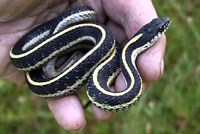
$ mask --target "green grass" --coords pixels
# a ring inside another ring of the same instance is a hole
[[[104,133],[125,134],[153,134],[166,133],[187,134],[200,133],[200,58],[199,54],[200,50],[200,0],[189,1],[191,0],[153,0],[159,15],[162,16],[169,16],[172,24],[167,33],[168,40],[165,58],[165,71],[163,77],[159,81],[152,85],[150,89],[146,91],[142,98],[136,106],[129,110],[118,114],[111,120],[107,121],[97,121],[92,114],[91,109],[88,109],[86,113],[87,121],[87,125],[84,130],[77,132],[65,132],[56,122],[49,111],[46,102],[42,99],[40,99],[31,94],[27,88],[17,87],[10,83],[4,81],[0,81],[0,99],[1,103],[0,108],[0,134],[33,134],[37,133],[44,134],[48,133],[69,134],[74,134],[78,133],[83,134],[100,134]]]

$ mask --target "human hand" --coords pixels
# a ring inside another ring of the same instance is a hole
[[[64,10],[82,5],[87,5],[93,8],[97,12],[98,20],[99,21],[107,26],[112,32],[118,41],[122,43],[126,41],[130,38],[144,25],[152,20],[152,19],[157,17],[156,12],[150,0],[124,0],[126,1],[118,0],[78,0],[74,1],[48,0],[38,1],[40,0],[19,0],[14,2],[11,0],[0,0],[1,9],[0,16],[0,61],[5,64],[0,64],[0,77],[11,81],[20,85],[25,83],[24,78],[23,72],[17,70],[11,62],[9,58],[9,51],[12,46],[26,33],[32,28],[37,25],[49,20],[61,14]],[[74,95],[70,95],[65,97],[57,99],[49,99],[48,102],[49,107],[58,123],[66,130],[79,130],[84,127],[85,123],[84,111],[83,110],[80,102],[78,96]],[[141,54],[137,59],[137,66],[145,83],[146,87],[151,83],[159,79],[163,71],[164,64],[163,59],[166,43],[165,36],[163,36],[155,45],[146,51]],[[94,115],[95,115],[97,119],[105,120],[112,117],[113,113],[105,112],[93,106]],[[116,79],[116,84],[114,88],[116,91],[120,91],[126,88],[124,81],[121,75]]]

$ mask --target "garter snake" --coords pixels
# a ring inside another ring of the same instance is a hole
[[[87,81],[87,94],[91,102],[102,109],[109,111],[117,111],[125,109],[129,107],[136,102],[141,95],[143,87],[142,84],[142,80],[136,66],[135,62],[137,55],[152,46],[168,28],[170,24],[169,18],[166,17],[153,19],[152,21],[141,28],[126,44],[123,49],[119,45],[108,28],[101,24],[95,22],[96,16],[95,12],[89,7],[85,6],[68,10],[61,15],[61,16],[36,27],[20,39],[10,51],[10,55],[11,59],[17,68],[26,72],[25,75],[26,81],[32,92],[42,97],[54,97],[67,95],[76,91],[83,83]],[[115,92],[111,91],[110,86],[121,71],[125,79],[127,87],[126,90],[119,92]],[[62,56],[67,57],[64,61],[67,63],[68,67],[56,67],[56,63]],[[77,50],[82,52],[76,53]],[[60,70],[56,68],[61,68]]]

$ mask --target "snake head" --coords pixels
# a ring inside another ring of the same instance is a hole
[[[161,35],[165,33],[170,25],[170,21],[168,17],[163,17],[161,18],[156,18],[152,20],[152,21],[141,28],[135,35],[136,36],[140,34],[142,34],[141,40],[144,42],[152,44],[158,40],[161,36]]]

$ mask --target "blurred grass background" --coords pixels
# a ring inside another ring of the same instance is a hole
[[[45,101],[36,97],[26,88],[22,88],[5,81],[0,81],[0,134],[44,134],[48,133],[50,134],[54,133],[61,134],[74,134],[78,133],[83,134],[101,134],[105,133],[122,134],[149,134],[166,133],[187,134],[200,133],[200,56],[197,54],[200,53],[200,1],[198,0],[152,0],[160,16],[169,16],[171,20],[171,25],[167,33],[168,44],[167,46],[165,58],[165,71],[163,77],[159,81],[152,85],[150,89],[146,91],[142,98],[136,106],[129,110],[115,115],[113,119],[109,121],[98,121],[93,116],[90,108],[86,110],[87,123],[86,128],[79,132],[67,132],[60,127],[56,122],[49,111]]]

